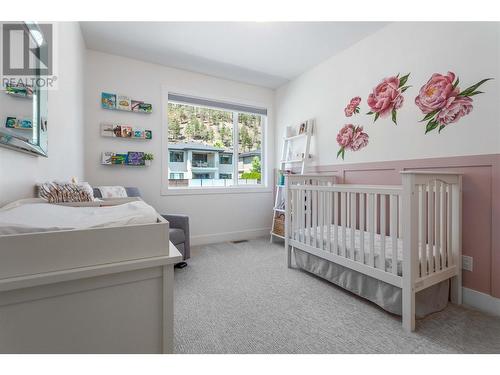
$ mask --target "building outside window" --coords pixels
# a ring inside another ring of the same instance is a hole
[[[184,179],[184,174],[182,173],[170,173],[169,178],[175,180],[180,180]]]
[[[230,165],[232,164],[232,154],[221,154],[219,163],[221,164],[225,164]]]
[[[183,163],[184,161],[184,152],[182,151],[170,151],[169,154],[169,162],[178,162]]]
[[[169,187],[229,187],[242,185],[259,186],[263,184],[264,167],[262,163],[263,158],[262,149],[262,140],[267,111],[262,109],[217,102],[174,94],[169,94],[168,109],[168,141],[169,161],[168,165]],[[182,181],[177,177],[182,173]]]

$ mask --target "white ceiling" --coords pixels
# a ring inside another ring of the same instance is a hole
[[[299,75],[305,71],[388,24],[383,22],[193,22],[81,22],[82,31],[88,48],[191,71],[266,87],[276,88]]]

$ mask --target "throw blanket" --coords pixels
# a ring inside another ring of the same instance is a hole
[[[156,223],[158,215],[154,208],[141,201],[130,202],[114,206],[100,207],[72,207],[45,203],[25,201],[13,206],[8,209],[0,209],[0,235],[10,235],[14,234],[66,230],[76,230],[106,227]]]

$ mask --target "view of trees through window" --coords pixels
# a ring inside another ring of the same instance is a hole
[[[222,186],[260,184],[262,179],[261,155],[262,135],[262,127],[263,123],[261,115],[228,111],[170,102],[168,108],[169,185],[174,186]],[[235,132],[234,125],[235,115],[238,123],[238,156],[234,155],[235,151]]]

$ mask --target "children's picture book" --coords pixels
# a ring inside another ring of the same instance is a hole
[[[121,110],[130,111],[131,111],[131,99],[127,96],[126,96],[121,95],[117,96],[117,109]]]
[[[131,100],[131,110],[134,112],[139,112],[139,107],[141,103],[144,103],[141,101],[135,100]]]
[[[101,95],[101,104],[102,108],[107,109],[115,109],[127,111],[147,113],[152,113],[152,105],[139,100],[133,100],[128,96],[102,92]]]
[[[121,137],[128,138],[132,137],[132,127],[130,126],[125,125],[121,125]]]
[[[101,164],[106,165],[111,165],[112,163],[112,159],[115,155],[115,153],[113,152],[103,152],[101,156]]]
[[[144,158],[144,152],[128,152],[127,159],[127,163],[130,165],[145,165]]]
[[[145,138],[144,130],[139,128],[133,128],[133,138],[137,138],[141,139]]]
[[[8,82],[5,86],[5,90],[7,94],[15,96],[31,98],[33,94],[33,90],[32,86],[26,85],[22,83],[12,83]]]
[[[10,116],[6,118],[6,120],[5,127],[8,128],[12,129],[29,130],[33,128],[33,124],[31,119],[27,118],[19,119],[15,117],[10,117]]]
[[[148,103],[141,102],[138,106],[138,112],[147,113],[151,113],[152,111],[152,105]]]
[[[101,97],[101,104],[102,108],[107,109],[116,109],[116,95],[114,94],[102,92]]]
[[[5,127],[8,128],[17,128],[18,126],[18,122],[16,117],[7,117],[6,120]]]
[[[127,164],[127,154],[125,153],[115,153],[111,158],[111,163],[114,164],[120,165]]]
[[[109,124],[101,124],[101,136],[110,137],[115,137],[116,135],[114,131],[115,125]],[[121,135],[121,131],[120,129],[120,133]]]
[[[18,121],[19,127],[19,129],[32,129],[33,127],[32,120],[28,118],[25,118]]]
[[[100,132],[101,136],[106,137],[118,137],[122,138],[145,139],[152,139],[152,130],[146,130],[143,128],[137,127],[133,127],[129,125],[121,125],[105,123],[101,123],[100,128]]]
[[[115,137],[121,137],[121,126],[119,125],[113,125],[113,132]]]

